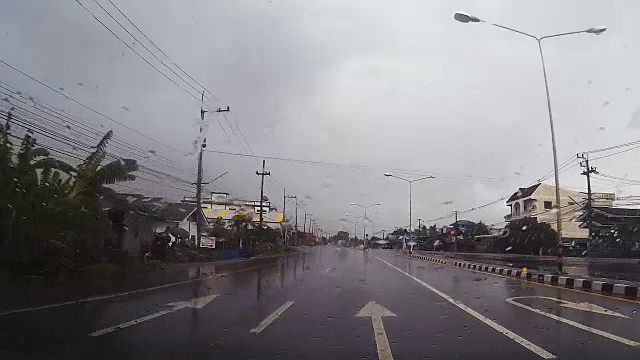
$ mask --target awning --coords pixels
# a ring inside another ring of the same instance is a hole
[[[237,215],[250,215],[252,218],[252,222],[260,222],[260,215],[256,213],[245,211],[240,210],[218,209],[214,209],[204,208],[203,211],[207,219],[212,220],[218,219],[227,220],[232,220],[233,217]],[[279,212],[268,212],[263,214],[263,222],[268,223],[280,223],[284,221],[284,214]]]

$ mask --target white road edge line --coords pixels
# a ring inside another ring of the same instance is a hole
[[[261,332],[274,321],[282,315],[295,301],[287,301],[261,322],[257,327],[248,331],[258,334]]]
[[[109,299],[118,297],[131,295],[170,287],[208,279],[215,277],[220,277],[241,272],[258,269],[257,267],[250,268],[224,273],[200,277],[179,282],[172,283],[146,288],[112,294],[95,296],[87,298],[39,306],[22,308],[0,312],[0,316],[47,309],[76,304],[86,303],[94,301]]]
[[[506,302],[539,314],[564,323],[578,328],[601,336],[621,343],[627,345],[634,347],[640,347],[640,343],[615,335],[609,333],[601,330],[590,327],[577,322],[560,317],[523,304],[514,300],[521,297],[516,297],[514,298],[509,298],[505,299]]]
[[[379,257],[376,258],[381,261],[422,285],[443,298],[452,304],[471,315],[502,334],[541,357],[544,359],[556,359],[556,356],[531,342],[506,328],[479,313],[456,300],[425,282],[406,272],[384,260]]]

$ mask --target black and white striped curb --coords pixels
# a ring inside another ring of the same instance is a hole
[[[585,290],[611,295],[617,295],[634,298],[640,298],[640,291],[638,286],[628,285],[589,279],[577,278],[566,276],[551,275],[542,273],[538,273],[529,271],[525,272],[516,269],[504,268],[487,265],[457,261],[453,261],[452,265],[458,267],[501,275],[514,277],[551,285],[569,288]]]
[[[427,256],[418,254],[407,254],[411,257],[419,259],[433,262],[441,264],[447,264],[447,259],[432,257]]]

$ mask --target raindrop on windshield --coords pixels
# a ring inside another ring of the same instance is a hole
[[[631,88],[629,87],[628,86],[625,90],[625,92],[629,93],[630,91],[631,93]]]
[[[508,246],[510,247],[505,248],[505,252],[509,252],[508,251],[512,250],[512,246]]]
[[[601,126],[597,129],[601,131],[607,130],[606,129],[606,128],[602,126]]]
[[[640,128],[640,107],[636,107],[634,111],[631,116],[631,119],[627,126],[629,128]]]
[[[131,111],[129,110],[131,109],[126,106],[121,106],[121,110],[122,109],[126,111]]]
[[[605,107],[611,104],[610,103],[609,101],[605,101],[603,104],[603,107]]]
[[[515,171],[513,174],[517,176],[520,176],[522,174],[518,171]]]
[[[64,87],[59,87],[58,90],[63,91],[64,91]]]
[[[449,205],[453,203],[453,201],[449,200],[442,202],[441,205]]]

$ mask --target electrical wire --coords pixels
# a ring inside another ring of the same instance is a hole
[[[166,68],[171,71],[174,75],[180,79],[186,84],[200,94],[201,89],[195,87],[181,76],[174,71],[173,69],[168,66],[153,52],[124,26],[107,10],[96,0],[93,0],[102,10],[128,34],[150,54]],[[212,100],[208,96],[204,95],[202,96],[208,100]],[[116,7],[116,8],[122,15],[122,12]],[[110,3],[115,7],[116,4]],[[127,17],[127,19],[131,24],[131,22]]]
[[[491,178],[486,178],[463,175],[456,175],[432,173],[429,174],[413,172],[411,170],[393,169],[377,168],[369,166],[363,165],[346,164],[331,162],[319,161],[300,159],[280,157],[259,155],[250,155],[239,153],[235,153],[226,151],[206,149],[205,152],[208,152],[223,155],[246,157],[280,161],[322,166],[337,167],[355,170],[371,170],[375,171],[384,170],[392,170],[404,174],[409,174],[419,176],[426,176],[435,175],[437,180],[437,176],[446,177],[456,177],[468,179],[501,181],[499,179]]]
[[[123,25],[107,10],[96,0],[93,0],[102,10],[110,16],[112,20],[116,22],[121,28],[135,40],[157,60],[179,78],[193,89],[199,92],[200,90],[195,87],[163,62],[158,56],[145,45]],[[175,66],[181,71],[190,79],[215,98],[214,95],[185,71],[166,55],[166,53],[160,48],[134,23],[110,0],[109,0],[110,4],[146,39],[163,55]],[[245,146],[236,133],[233,127],[228,120],[225,114],[224,117],[231,131],[243,150],[243,152],[247,152]],[[233,118],[237,128],[250,152],[254,153],[247,141],[235,118]],[[240,151],[235,145],[229,136],[226,130],[218,118],[218,122],[228,140],[239,153]],[[203,97],[210,101],[211,99],[203,93]],[[135,52],[125,41],[122,42]]]
[[[167,148],[177,152],[182,155],[187,155],[187,154],[171,146],[153,138],[114,119],[75,99],[52,87],[43,82],[28,74],[0,59],[0,63],[19,73],[24,76],[69,100],[86,109],[112,122],[121,126],[126,129],[131,131],[143,137]]]
[[[170,81],[188,95],[198,101],[200,101],[199,97],[195,96],[172,79],[154,65],[148,60],[140,54],[130,45],[120,37],[110,28],[102,21],[88,8],[84,4],[78,0],[75,1],[99,23],[106,29],[116,38],[131,50],[135,54],[139,57],[160,74],[164,77]],[[95,2],[101,7],[102,7],[99,3]]]
[[[166,58],[178,69],[194,82],[202,89],[203,89],[207,92],[215,99],[217,97],[207,89],[204,86],[191,76],[176,63],[158,46],[132,21],[130,19],[125,13],[121,11],[119,7],[110,0],[108,0],[109,2],[120,14],[122,16],[152,45]],[[140,41],[137,42],[141,43]]]
[[[35,133],[65,145],[71,146],[75,149],[88,153],[93,152],[88,148],[92,147],[87,144],[51,130],[41,128],[36,124],[25,121],[18,115],[12,115],[11,123],[23,128],[29,132]],[[40,146],[48,149],[52,149],[59,153],[64,154],[68,157],[83,161],[84,159],[76,155],[50,145],[41,144]],[[186,184],[191,184],[186,180],[177,178],[172,175],[154,170],[154,172],[162,174],[169,178],[177,179]],[[149,171],[146,171],[143,165],[139,172],[153,176],[157,176]],[[121,157],[110,153],[106,156],[114,160],[121,159]],[[164,184],[164,185],[185,191],[193,192],[193,190],[186,190],[183,188],[179,188],[172,186],[169,184]],[[137,177],[160,184],[159,182],[138,175]],[[7,120],[8,116],[0,111],[0,116]]]
[[[55,125],[59,128],[71,133],[70,127],[67,123],[74,123],[76,136],[81,134],[84,138],[94,142],[98,141],[103,137],[103,132],[84,123],[78,118],[74,117],[63,111],[41,101],[35,99],[31,96],[27,97],[24,93],[5,83],[1,82],[4,86],[0,85],[0,92],[7,96],[6,100],[9,101],[9,97],[45,114],[36,113],[15,103],[11,103],[12,107],[20,109],[32,115],[28,117],[32,120],[36,120],[33,116],[36,116],[38,121],[42,120]],[[121,140],[115,136],[112,140],[115,144],[111,144],[111,148],[115,148],[127,152],[126,150],[116,145],[120,144],[140,154],[133,155],[133,157],[141,157],[144,162],[154,162],[159,165],[167,167],[184,173],[184,169],[174,165],[172,160],[156,154],[150,158],[150,151],[141,148]],[[90,133],[89,135],[82,132],[76,131],[79,128]],[[17,99],[13,94],[18,94]],[[47,111],[39,108],[44,107]],[[53,120],[54,118],[63,122]],[[192,170],[191,174],[196,174]],[[227,188],[226,190],[231,193]]]

